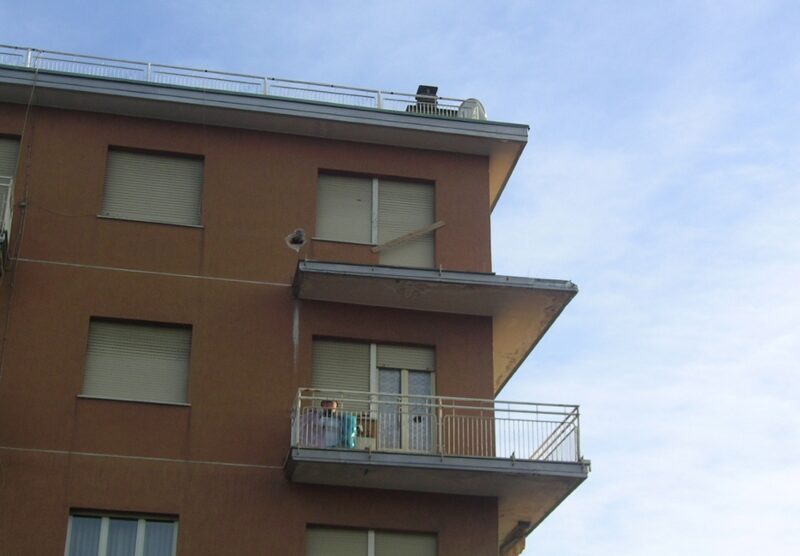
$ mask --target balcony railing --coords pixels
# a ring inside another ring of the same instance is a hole
[[[460,119],[486,120],[486,114],[480,102],[474,99],[460,99],[409,93],[402,93],[330,84],[191,68],[28,48],[0,44],[0,65],[7,65],[108,78],[139,81],[195,88],[280,97],[400,112]]]
[[[419,396],[300,388],[292,412],[292,446],[298,448],[316,448],[336,450],[362,450],[450,456],[520,459],[557,462],[581,462],[578,406],[530,403],[434,396]]]
[[[4,176],[0,175],[0,239],[7,243],[9,238],[13,210],[14,198],[14,179],[10,176]]]

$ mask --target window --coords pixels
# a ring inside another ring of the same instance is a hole
[[[434,419],[430,397],[434,394],[435,376],[435,351],[429,347],[372,344],[322,339],[314,339],[312,351],[312,388],[322,390],[324,397],[338,398],[343,413],[361,419],[361,429],[369,431],[365,437],[357,439],[356,448],[429,452],[434,448]],[[375,395],[337,394],[337,391],[375,393]]]
[[[383,245],[414,232],[424,231],[434,225],[434,188],[433,184],[404,182],[373,178],[360,178],[324,174],[319,176],[318,189],[316,236],[321,239],[377,245]],[[399,266],[434,267],[434,230],[430,230],[380,250],[379,264]]]
[[[138,323],[93,319],[90,323],[85,372],[82,395],[90,397],[170,403],[187,403],[187,381],[191,344],[191,327],[145,323]]]
[[[19,151],[19,140],[0,137],[0,241],[2,241],[2,257],[5,257],[5,251],[8,247],[8,235],[10,232],[13,209],[13,181],[15,177]]]
[[[308,527],[306,541],[306,556],[437,556],[437,540],[435,534],[395,533],[367,530],[343,529],[319,527]]]
[[[143,517],[116,515],[107,516],[88,513],[73,513],[70,517],[67,540],[66,556],[172,556],[176,555],[177,533],[177,521],[169,518]]]
[[[110,149],[108,153],[105,183],[105,191],[101,215],[115,218],[172,224],[196,226],[201,225],[201,200],[203,176],[203,159],[183,156],[147,153]]]
[[[2,183],[2,178],[13,179],[15,176],[19,150],[19,140],[15,139],[0,137],[0,183]]]

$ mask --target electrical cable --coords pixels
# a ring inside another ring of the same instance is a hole
[[[31,116],[32,109],[39,73],[37,61],[39,53],[33,59],[33,77],[30,93],[26,107],[20,138],[20,144],[15,171],[15,177],[18,172],[23,159],[23,145],[27,151],[25,158],[25,171],[24,175],[25,191],[24,199],[18,203],[20,215],[19,233],[14,248],[9,242],[8,249],[9,271],[0,277],[0,285],[5,278],[6,274],[10,274],[8,301],[5,308],[3,335],[0,341],[0,383],[4,377],[6,348],[11,310],[15,289],[17,265],[15,261],[21,249],[26,221],[26,209],[30,196],[30,164],[32,149],[32,138],[34,127]]]

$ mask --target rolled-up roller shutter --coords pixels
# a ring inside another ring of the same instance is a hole
[[[433,348],[412,346],[384,345],[377,345],[377,365],[381,368],[431,371],[435,371],[435,352]]]

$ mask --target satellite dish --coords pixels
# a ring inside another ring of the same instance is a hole
[[[474,98],[470,98],[463,101],[459,107],[458,112],[458,117],[464,119],[487,120],[486,112],[481,102]]]

